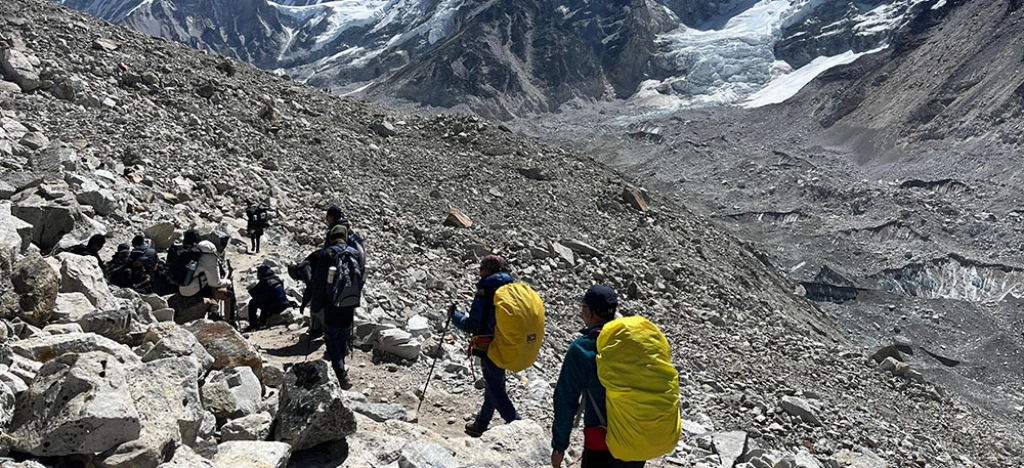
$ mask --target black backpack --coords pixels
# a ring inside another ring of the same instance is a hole
[[[254,228],[265,228],[268,224],[268,213],[267,209],[261,206],[258,206],[247,210],[248,224]]]
[[[202,251],[196,246],[191,246],[175,245],[168,250],[167,259],[167,278],[173,284],[180,286],[187,286],[192,282],[198,261],[202,255]]]
[[[328,283],[327,288],[332,305],[337,308],[355,307],[359,305],[363,286],[363,269],[358,260],[358,251],[352,248],[335,245],[328,248],[333,258],[333,266],[337,269],[333,284]]]

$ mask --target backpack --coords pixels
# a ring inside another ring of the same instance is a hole
[[[360,265],[365,269],[367,257],[364,245],[364,240],[361,236],[350,229],[349,234],[346,240],[346,245],[351,248],[356,252],[357,259]]]
[[[167,278],[172,284],[180,286],[187,286],[192,282],[198,261],[202,255],[202,251],[196,246],[192,246],[174,245],[168,250],[166,263],[167,267]]]
[[[332,265],[336,268],[334,282],[327,285],[328,296],[332,305],[337,308],[355,307],[359,305],[363,286],[363,269],[357,258],[358,252],[351,248],[334,245],[329,248],[333,259]]]
[[[495,291],[494,300],[496,324],[493,338],[487,346],[487,357],[500,368],[515,372],[519,372],[533,365],[536,360],[543,341],[545,321],[544,305],[538,294],[529,286],[524,283],[515,282],[504,285]]]
[[[681,419],[679,409],[679,390],[678,373],[672,364],[668,341],[656,325],[639,315],[610,321],[602,329],[596,340],[597,354],[596,360],[598,377],[606,392],[606,421],[599,407],[597,413],[607,427],[606,443],[613,457],[625,461],[641,461],[653,459],[671,452],[675,449],[681,435]]]
[[[265,228],[268,224],[268,214],[267,209],[261,206],[251,207],[246,210],[248,224],[252,228]]]

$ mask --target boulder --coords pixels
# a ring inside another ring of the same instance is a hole
[[[16,395],[13,389],[11,388],[2,381],[0,381],[0,428],[6,428],[14,416],[16,405]]]
[[[383,422],[389,420],[398,420],[406,422],[416,422],[415,416],[401,404],[389,403],[373,403],[365,401],[351,400],[346,400],[345,405],[354,412],[358,413],[371,419],[376,422]]]
[[[144,229],[143,232],[147,238],[151,239],[153,247],[159,250],[164,250],[172,246],[174,242],[178,237],[174,222],[159,222]]]
[[[84,333],[82,326],[77,323],[64,323],[60,324],[50,324],[43,328],[43,332],[50,335],[59,335],[77,333]]]
[[[257,350],[240,334],[226,322],[215,322],[207,320],[203,320],[190,323],[184,327],[188,330],[215,360],[211,368],[217,370],[241,366],[247,366],[251,368],[254,374],[262,383],[263,379],[262,360]]]
[[[121,307],[95,311],[80,317],[76,322],[84,332],[97,334],[118,341],[123,341],[133,329],[133,320],[132,311],[123,305]]]
[[[91,206],[99,216],[105,216],[114,212],[121,206],[117,196],[112,190],[96,186],[80,191],[76,195],[77,201],[83,205]]]
[[[286,443],[274,442],[240,441],[229,441],[218,445],[216,454],[213,458],[214,465],[218,467],[276,468],[287,468],[293,447]]]
[[[460,465],[450,451],[436,443],[417,441],[410,442],[402,447],[397,463],[399,467],[420,468],[460,468]]]
[[[186,297],[179,294],[175,294],[169,297],[168,302],[169,307],[174,310],[174,320],[176,324],[183,325],[195,321],[205,319],[214,304],[206,299],[198,295],[191,297]]]
[[[7,372],[0,372],[0,379],[18,394],[27,389],[27,384],[35,380],[35,378],[42,366],[42,363],[12,353],[0,355],[0,361],[2,365],[7,366]]]
[[[261,412],[232,420],[223,425],[221,429],[222,441],[242,440],[263,441],[269,437],[272,428],[273,418],[269,412]]]
[[[141,360],[127,346],[93,333],[73,333],[60,335],[45,335],[21,340],[10,344],[11,349],[15,354],[34,361],[44,363],[69,353],[85,353],[95,351],[100,351],[115,357],[120,362],[130,367],[140,364]]]
[[[178,446],[171,460],[161,464],[156,468],[215,468],[212,461],[204,458],[198,454],[190,447],[186,445]]]
[[[19,397],[17,409],[10,427],[13,450],[37,456],[59,456],[103,452],[124,442],[138,438],[141,430],[139,416],[126,382],[125,367],[110,355],[100,352],[89,352],[81,354],[72,353],[61,356],[46,363],[28,389]]]
[[[733,431],[729,432],[712,434],[712,443],[715,450],[719,455],[722,466],[731,467],[735,465],[743,456],[746,450],[747,434],[743,431]]]
[[[622,197],[624,202],[638,211],[645,212],[649,211],[649,207],[646,199],[640,189],[632,185],[627,185],[623,188]]]
[[[274,435],[276,440],[288,443],[296,450],[304,450],[326,442],[340,440],[355,432],[356,424],[352,411],[344,406],[342,391],[327,362],[318,359],[295,364],[287,373],[280,394],[280,408],[276,420]]]
[[[20,140],[18,143],[33,151],[45,148],[50,145],[50,141],[46,136],[39,132],[27,132]]]
[[[96,307],[101,309],[116,305],[112,294],[105,279],[102,271],[94,258],[90,256],[83,256],[65,252],[58,255],[61,265],[61,293],[83,293]]]
[[[203,406],[220,420],[240,418],[254,413],[260,404],[262,397],[262,387],[260,381],[253,373],[251,368],[243,366],[229,368],[219,371],[211,371],[207,377],[201,392]]]
[[[389,121],[385,120],[375,122],[370,125],[370,129],[378,135],[386,138],[396,136],[397,132],[394,127]]]
[[[425,317],[418,315],[409,318],[407,325],[407,331],[414,337],[422,337],[426,336],[429,337],[430,333],[430,327],[429,320]]]
[[[214,359],[199,342],[193,334],[172,323],[162,323],[151,326],[143,337],[142,344],[150,343],[154,345],[142,357],[142,362],[149,362],[161,359],[177,357],[194,357],[200,364],[199,375],[205,375],[214,364]]]
[[[83,317],[98,310],[85,294],[77,292],[72,293],[58,293],[56,301],[56,305],[51,316],[51,321],[67,323],[70,322],[76,322]]]
[[[18,232],[17,219],[11,214],[11,204],[7,203],[0,203],[0,272],[6,276],[10,275],[22,249],[22,239]]]
[[[471,227],[473,223],[471,219],[459,209],[453,207],[449,209],[447,217],[443,223],[446,226],[452,226],[458,228],[467,228]]]
[[[0,382],[4,383],[15,395],[17,395],[28,389],[27,383],[21,378],[11,372],[9,366],[5,365],[0,365]]]
[[[820,420],[816,414],[815,410],[807,400],[801,398],[789,396],[783,396],[780,403],[783,410],[790,415],[796,416],[806,423],[817,426],[822,425]]]
[[[591,256],[603,256],[602,252],[598,249],[584,242],[576,240],[565,240],[560,243],[577,254]]]
[[[192,445],[195,441],[205,413],[201,403],[197,376],[200,365],[193,357],[175,357],[148,362],[133,369],[126,376],[129,391],[134,399],[141,427],[138,439],[125,442],[97,457],[99,465],[108,468],[120,467],[127,468],[154,468],[164,462],[171,451],[182,445]]]
[[[23,190],[39,186],[44,182],[45,178],[42,174],[32,172],[20,171],[14,171],[0,175],[0,180],[14,188],[13,192],[17,193]],[[27,130],[22,127],[22,129]]]
[[[16,192],[14,187],[10,184],[3,180],[0,180],[0,200],[9,200]],[[3,144],[5,143],[9,145],[9,142],[0,143],[0,153],[4,152]]]
[[[376,334],[376,336],[372,341],[374,350],[394,355],[406,360],[414,360],[418,358],[421,350],[421,343],[408,332],[395,328],[379,330]]]
[[[37,254],[32,254],[22,259],[15,264],[11,280],[14,290],[19,296],[20,318],[26,322],[38,326],[44,326],[49,319],[55,307],[57,298],[61,285],[60,278],[45,260]]]
[[[34,90],[39,87],[40,82],[40,78],[29,57],[17,50],[12,48],[5,48],[0,53],[0,67],[7,78],[17,84],[23,92],[29,92]]]
[[[65,234],[72,232],[75,227],[75,221],[78,210],[78,206],[66,206],[47,201],[38,196],[31,196],[26,200],[15,204],[12,209],[13,215],[32,225],[31,241],[44,251],[48,251],[58,244]]]

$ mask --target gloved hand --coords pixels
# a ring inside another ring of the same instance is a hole
[[[450,319],[453,317],[457,309],[455,304],[452,304],[448,309],[447,314],[447,318]]]

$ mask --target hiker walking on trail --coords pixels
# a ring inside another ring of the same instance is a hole
[[[246,209],[247,227],[247,232],[251,242],[251,252],[256,253],[260,252],[261,238],[265,230],[269,226],[268,209],[259,204],[255,204],[250,206]]]
[[[681,432],[678,398],[678,375],[671,363],[667,341],[655,325],[640,316],[615,319],[619,297],[611,287],[597,283],[576,299],[581,302],[581,317],[585,326],[567,350],[554,392],[551,467],[560,468],[574,427],[580,404],[584,404],[584,449],[581,462],[581,468],[642,468],[648,460],[671,452],[675,447]]]
[[[329,245],[325,248],[316,264],[311,283],[311,310],[322,315],[325,341],[334,372],[343,389],[351,388],[344,360],[347,351],[355,310],[359,306],[361,296],[363,267],[359,264],[356,251],[346,245],[349,230],[343,225],[335,224],[328,233]]]
[[[266,326],[268,318],[272,315],[280,314],[289,307],[289,302],[281,280],[269,265],[264,264],[257,267],[257,275],[258,283],[248,290],[251,297],[248,307],[248,317],[249,325],[247,331],[253,331]]]
[[[504,258],[494,255],[482,257],[479,272],[480,276],[475,297],[468,315],[456,311],[455,304],[449,308],[448,315],[457,328],[474,336],[474,345],[477,338],[492,337],[495,333],[496,321],[494,297],[497,290],[503,286],[512,283],[511,269]],[[474,421],[466,425],[465,433],[473,437],[480,437],[487,429],[496,410],[507,423],[521,419],[507,393],[505,379],[505,370],[494,363],[489,357],[485,346],[472,346],[471,353],[480,358],[485,387],[483,404]]]

